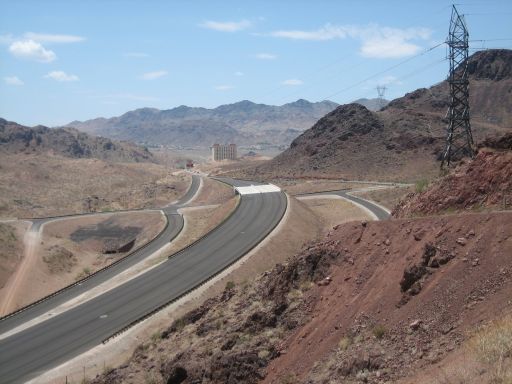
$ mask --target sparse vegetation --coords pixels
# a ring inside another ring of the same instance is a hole
[[[154,333],[151,336],[151,340],[154,344],[155,343],[161,338],[161,333],[158,331]]]
[[[380,339],[382,339],[386,333],[387,331],[386,327],[384,325],[378,324],[372,330],[372,332],[375,338]]]
[[[512,315],[509,315],[480,329],[473,337],[470,343],[470,349],[473,353],[476,359],[485,365],[491,376],[492,382],[497,384],[502,383],[512,383]]]
[[[295,374],[291,373],[289,373],[281,377],[279,383],[282,384],[295,384],[297,383],[297,379]]]
[[[46,263],[50,273],[71,272],[72,267],[77,264],[78,261],[74,254],[65,248],[60,246],[52,246],[48,251],[49,253],[43,257],[43,261]],[[91,273],[87,267],[87,274],[85,268],[82,273],[86,276]]]
[[[338,344],[338,348],[343,351],[347,350],[353,342],[353,340],[351,337],[345,336],[340,340]]]
[[[228,281],[226,284],[225,289],[228,290],[234,289],[235,285],[236,284],[232,281]]]
[[[426,179],[419,179],[415,184],[415,188],[417,193],[420,193],[426,190],[429,184],[429,181]]]
[[[75,280],[77,280],[77,281],[84,278],[88,276],[92,273],[91,269],[88,267],[84,267],[81,273],[80,273],[76,276]]]

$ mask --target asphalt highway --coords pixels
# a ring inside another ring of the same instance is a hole
[[[351,201],[363,206],[372,212],[376,216],[378,220],[387,220],[390,216],[389,212],[385,210],[381,207],[370,201],[354,196],[350,194],[351,190],[343,190],[331,191],[308,193],[297,195],[297,197],[304,196],[310,196],[333,195],[337,195]]]
[[[230,217],[205,237],[172,257],[157,267],[95,298],[56,316],[0,341],[0,383],[23,382],[89,349],[128,324],[171,300],[179,297],[203,283],[239,259],[268,235],[281,219],[286,209],[286,196],[279,192],[241,196],[238,207]],[[238,183],[227,178],[222,181],[236,185],[248,185],[244,182]]]
[[[368,209],[377,216],[378,220],[385,220],[389,218],[390,214],[385,210],[379,206],[375,204],[370,201],[352,195],[347,191],[340,191],[334,193],[344,198],[359,204],[363,206]]]
[[[185,195],[180,198],[175,204],[167,206],[162,210],[166,216],[168,223],[165,229],[152,241],[145,246],[132,253],[114,265],[95,274],[88,279],[78,284],[72,286],[45,300],[0,321],[0,334],[8,331],[22,324],[50,311],[57,306],[70,300],[108,280],[141,261],[171,241],[181,232],[184,223],[182,216],[177,214],[177,209],[185,204],[197,193],[200,183],[200,177],[193,174],[191,184]],[[40,226],[48,222],[55,220],[54,218],[34,219],[31,230],[39,230]]]

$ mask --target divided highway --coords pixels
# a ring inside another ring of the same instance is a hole
[[[51,310],[59,305],[68,301],[82,294],[117,275],[141,261],[161,248],[170,242],[181,232],[184,223],[181,215],[177,214],[177,209],[187,203],[198,191],[200,184],[200,177],[193,174],[191,184],[185,195],[180,198],[176,203],[166,207],[162,210],[166,216],[168,223],[165,229],[152,241],[145,246],[132,253],[114,265],[94,275],[78,284],[72,286],[53,296],[26,309],[0,321],[0,334],[4,333]],[[33,223],[37,230],[42,224],[55,220],[54,218],[48,218],[46,219],[36,219]]]
[[[101,295],[63,313],[0,341],[0,381],[8,383],[23,382],[91,348],[123,327],[158,307],[180,297],[192,289],[200,285],[239,259],[266,237],[282,218],[286,210],[287,200],[285,195],[281,192],[241,195],[238,207],[228,219],[202,239],[191,246],[176,254],[157,267]],[[221,180],[234,186],[244,186],[252,183],[225,179]]]

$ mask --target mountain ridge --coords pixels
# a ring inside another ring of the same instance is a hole
[[[277,145],[288,144],[297,136],[320,118],[335,108],[338,104],[330,101],[312,102],[302,99],[279,106],[257,103],[247,100],[243,100],[235,103],[222,105],[210,109],[201,107],[190,107],[183,105],[171,109],[163,110],[152,108],[142,108],[127,112],[119,116],[110,118],[99,118],[83,121],[74,121],[66,125],[88,133],[118,139],[122,139],[153,144],[204,146],[209,146],[214,142],[234,142],[247,145],[268,142]]]
[[[47,152],[71,158],[95,158],[105,160],[124,162],[155,162],[153,156],[147,149],[128,142],[121,142],[102,137],[96,137],[72,128],[51,128],[41,125],[33,127],[28,127],[0,118],[0,152],[13,154],[18,153],[40,153]]]

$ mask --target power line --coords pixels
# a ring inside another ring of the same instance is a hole
[[[351,85],[340,90],[326,97],[326,99],[330,99],[332,97],[351,89],[368,81],[376,77],[386,73],[402,65],[411,61],[428,53],[432,51],[440,46],[446,43],[442,42],[421,52],[387,68],[372,75]]]

